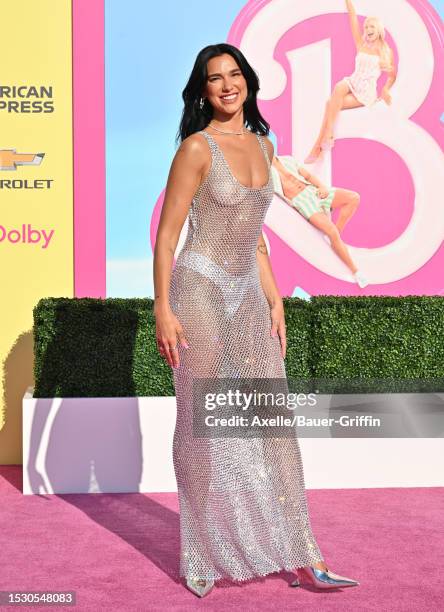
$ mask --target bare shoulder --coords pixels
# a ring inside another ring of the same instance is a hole
[[[185,161],[192,166],[201,170],[207,166],[211,160],[211,153],[208,144],[205,140],[205,137],[197,133],[193,133],[182,141],[176,153],[178,155]]]
[[[209,149],[207,142],[205,141],[205,137],[198,133],[193,133],[182,141],[178,150],[180,150],[186,155],[199,155],[208,153]]]
[[[272,162],[274,155],[274,146],[270,139],[267,136],[263,136],[264,141],[266,146],[270,161],[271,162]]]

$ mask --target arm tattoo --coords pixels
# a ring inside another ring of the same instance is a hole
[[[265,244],[259,244],[257,248],[259,251],[260,252],[264,254],[268,254],[267,248]]]

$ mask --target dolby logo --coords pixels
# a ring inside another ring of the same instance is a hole
[[[8,228],[1,224],[0,225],[0,246],[4,243],[8,243],[16,245],[19,244],[35,245],[43,249],[47,249],[54,235],[55,229],[47,230],[43,228],[36,229],[29,223],[23,223],[20,228]]]

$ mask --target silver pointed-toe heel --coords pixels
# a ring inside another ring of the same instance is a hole
[[[302,579],[318,589],[324,589],[350,587],[359,585],[358,581],[342,576],[336,574],[327,568],[326,570],[311,566],[304,566],[306,567],[297,568],[298,579],[290,585],[295,587],[301,585],[301,581]]]
[[[214,585],[214,580],[209,580],[198,578],[188,578],[186,581],[186,585],[188,589],[198,596],[203,597],[207,595],[212,589]]]

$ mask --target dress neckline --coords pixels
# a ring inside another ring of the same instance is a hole
[[[253,132],[257,138],[259,147],[260,147],[264,155],[267,166],[268,172],[268,178],[267,182],[263,185],[259,187],[253,187],[247,186],[240,182],[238,178],[234,174],[231,169],[230,165],[229,165],[221,148],[213,136],[204,130],[202,130],[211,140],[214,144],[222,157],[223,161],[227,168],[229,173],[234,181],[242,188],[246,190],[253,191],[260,191],[268,187],[270,182],[271,177],[270,164],[267,152],[265,151],[257,133]]]
[[[379,60],[380,58],[379,54],[376,54],[368,53],[364,51],[359,51],[358,54],[361,54],[366,55],[371,57],[375,57]]]

